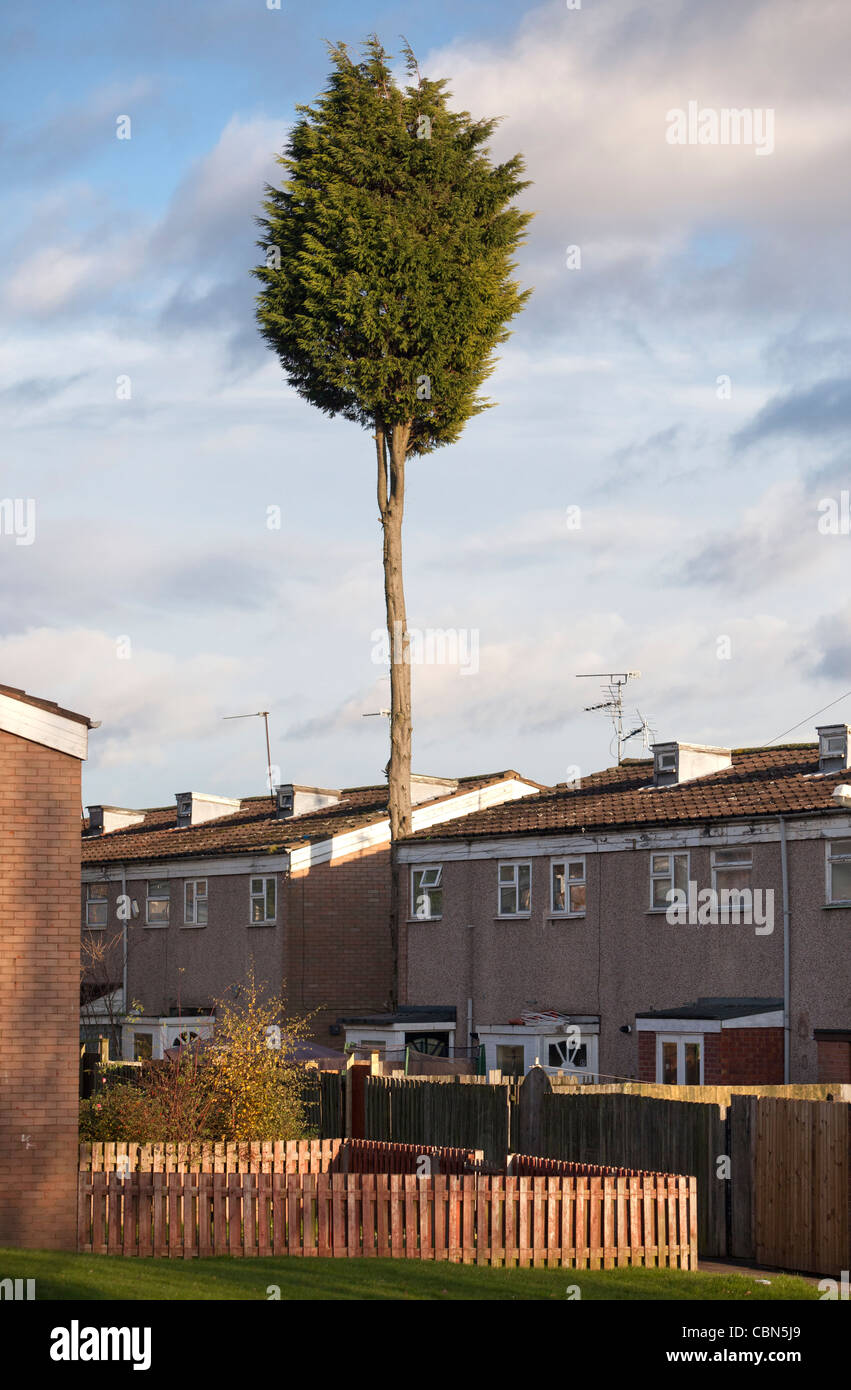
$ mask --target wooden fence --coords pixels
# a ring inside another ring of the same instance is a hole
[[[82,1143],[79,1149],[79,1170],[81,1174],[104,1172],[169,1174],[174,1173],[282,1174],[353,1173],[418,1174],[418,1159],[428,1156],[431,1172],[445,1175],[471,1173],[482,1170],[482,1151],[433,1145],[393,1144],[378,1141],[335,1138],[323,1140],[179,1144],[175,1143]]]
[[[691,1269],[698,1259],[695,1179],[668,1176],[616,1177],[415,1176],[391,1174],[248,1172],[109,1172],[89,1170],[79,1174],[78,1245],[80,1252],[190,1257],[211,1255],[384,1256],[496,1265],[608,1268],[624,1265],[655,1265]]]
[[[366,1078],[365,1103],[365,1133],[367,1137],[395,1143],[428,1143],[447,1146],[459,1146],[482,1150],[487,1161],[501,1165],[511,1148],[511,1115],[518,1091],[517,1083],[490,1084],[478,1078],[387,1078],[371,1076]]]

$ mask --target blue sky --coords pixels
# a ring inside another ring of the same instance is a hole
[[[385,721],[361,716],[386,704],[387,678],[373,656],[384,605],[370,438],[354,426],[327,420],[291,394],[253,323],[254,217],[298,103],[312,100],[327,74],[324,39],[409,38],[429,76],[446,76],[458,106],[504,118],[492,146],[496,158],[523,151],[533,184],[523,199],[536,213],[517,273],[534,291],[488,387],[499,406],[470,423],[460,444],[411,465],[405,534],[408,613],[413,627],[476,633],[478,671],[428,664],[414,668],[414,766],[449,776],[512,765],[545,782],[608,764],[610,736],[579,671],[641,669],[632,695],[659,737],[736,744],[768,740],[851,687],[851,609],[845,592],[851,537],[819,530],[819,503],[848,489],[849,342],[847,54],[851,16],[833,3],[593,3],[528,6],[483,3],[266,5],[259,0],[104,5],[84,2],[6,16],[0,134],[3,186],[0,379],[5,498],[34,499],[37,525],[31,545],[0,533],[0,565],[7,601],[0,637],[0,679],[101,718],[83,780],[87,802],[161,804],[185,788],[240,796],[262,790],[265,757],[259,723],[223,724],[222,715],[268,708],[281,779],[339,785],[378,780],[387,755]],[[669,145],[665,116],[689,104],[774,111],[775,149]],[[115,138],[119,116],[130,116],[131,139]],[[281,529],[267,528],[268,507],[281,507]],[[581,267],[568,268],[567,247],[579,246]],[[851,699],[828,716],[851,719]]]

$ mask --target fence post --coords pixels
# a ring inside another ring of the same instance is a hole
[[[544,1097],[552,1093],[552,1088],[549,1078],[544,1070],[540,1066],[531,1068],[520,1087],[518,1106],[518,1132],[516,1142],[516,1151],[526,1154],[540,1155],[541,1151],[543,1110]]]

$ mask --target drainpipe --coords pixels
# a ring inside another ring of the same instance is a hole
[[[789,891],[788,854],[785,817],[778,817],[780,833],[783,917],[783,1023],[784,1045],[784,1084],[789,1084],[790,1078],[790,914]]]
[[[122,1018],[126,1017],[128,1009],[127,998],[128,970],[128,925],[127,906],[126,867],[122,862],[121,869],[121,877],[124,914],[122,936],[123,961],[122,984]],[[123,1026],[121,1027],[120,1041],[123,1056]]]

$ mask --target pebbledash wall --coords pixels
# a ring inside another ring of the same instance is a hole
[[[78,1140],[80,942],[78,908],[80,864],[81,762],[86,756],[89,719],[0,686],[0,1246],[74,1250],[76,1246],[76,1202]]]
[[[606,837],[506,837],[505,841],[407,842],[402,851],[409,895],[411,868],[417,864],[443,864],[443,914],[440,920],[418,920],[410,913],[404,928],[401,1001],[414,1005],[455,1005],[458,1022],[457,1042],[465,1044],[469,1000],[475,1027],[503,1024],[529,1006],[600,1018],[599,1071],[611,1076],[638,1077],[639,1061],[635,1020],[639,1012],[677,1008],[700,996],[783,997],[783,930],[781,861],[776,826],[767,825],[759,832],[744,837],[740,826],[731,832],[753,850],[753,886],[774,889],[774,930],[758,936],[751,925],[670,925],[663,912],[650,910],[650,854],[687,843],[682,835],[654,831],[652,847],[606,848]],[[851,1014],[851,906],[827,907],[825,889],[826,837],[851,838],[847,815],[789,823],[789,859],[791,950],[790,1064],[792,1082],[818,1081],[822,1057],[835,1073],[823,1079],[849,1080],[850,1042],[817,1040],[818,1030],[848,1030]],[[555,917],[549,910],[550,860],[583,852],[586,858],[587,908],[583,917]],[[532,906],[527,918],[503,919],[497,912],[497,864],[528,860],[532,862]],[[777,1067],[777,1037],[729,1043],[729,1056],[716,1064],[738,1074],[758,1060],[773,1081]],[[725,826],[714,826],[709,836],[699,827],[688,835],[692,876],[702,888],[711,885],[710,849],[727,845]],[[735,1057],[734,1048],[750,1047],[750,1056]]]

